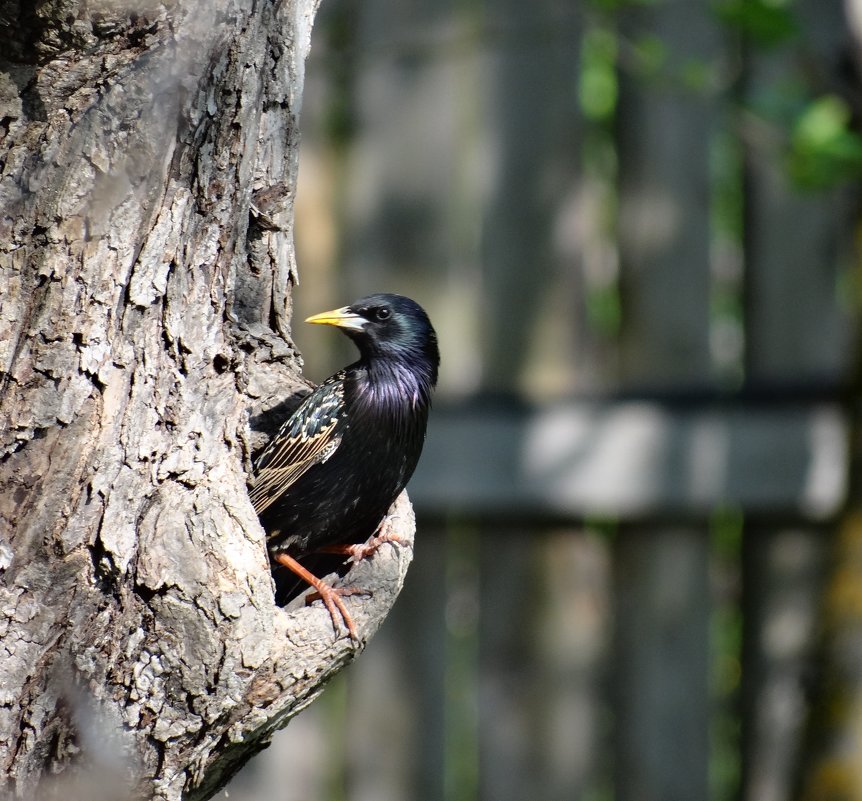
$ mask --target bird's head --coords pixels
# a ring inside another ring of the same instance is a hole
[[[305,322],[333,325],[338,327],[355,342],[364,358],[382,357],[401,360],[416,368],[421,368],[427,371],[432,384],[436,383],[439,353],[435,331],[425,311],[414,301],[401,295],[382,293],[367,296],[347,306],[308,317]]]

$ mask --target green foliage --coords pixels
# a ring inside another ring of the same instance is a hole
[[[745,220],[745,195],[743,177],[743,161],[744,155],[742,145],[732,132],[729,123],[716,138],[710,149],[710,169],[714,191],[711,201],[711,223],[715,231],[723,238],[731,242],[741,243],[743,241]]]
[[[834,95],[824,95],[813,100],[804,108],[795,121],[791,134],[788,167],[792,179],[799,187],[807,189],[824,189],[862,177],[862,135],[851,128],[852,114],[849,105],[842,99]]]
[[[655,35],[650,34],[642,36],[633,42],[633,53],[636,65],[641,76],[647,78],[657,77],[669,61],[669,52],[666,44],[661,38]]]
[[[617,104],[618,92],[618,85],[616,69],[617,51],[617,42],[615,33],[607,28],[593,27],[586,32],[582,45],[582,52],[578,91],[579,100],[582,111],[588,119],[598,121],[607,121],[612,118]]]
[[[617,170],[614,125],[618,102],[619,84],[618,80],[619,38],[612,19],[605,15],[596,15],[586,29],[582,40],[578,87],[578,101],[586,122],[583,137],[583,167],[585,179],[591,182],[600,208],[600,224],[603,235],[612,241],[617,213],[615,192],[611,188],[615,183]],[[585,308],[590,329],[602,337],[612,339],[619,335],[622,313],[617,275],[605,273],[601,275],[592,275],[586,286]]]
[[[710,725],[711,755],[709,770],[712,797],[727,799],[739,797],[741,774],[740,746],[742,734],[737,704],[742,680],[742,658],[743,616],[738,593],[741,582],[742,540],[744,533],[744,517],[741,508],[731,505],[723,505],[713,510],[710,525],[715,601],[711,619],[710,634],[712,654],[710,684],[716,711]]]
[[[717,17],[721,22],[742,34],[752,43],[761,47],[772,47],[783,44],[797,37],[800,32],[799,27],[790,7],[791,3],[786,0],[726,0],[715,5],[714,10]]]
[[[592,290],[589,294],[587,306],[588,321],[592,329],[608,338],[618,336],[622,325],[622,311],[621,300],[618,287],[615,283]]]
[[[702,95],[711,91],[719,82],[718,77],[719,65],[713,61],[697,57],[679,58],[662,37],[652,34],[646,34],[629,42],[632,71],[643,81],[655,84],[660,84],[672,89],[680,89]]]
[[[810,59],[802,29],[794,13],[793,0],[724,0],[714,7],[717,18],[743,36],[755,60],[766,51],[784,50],[779,57],[796,56],[796,64],[788,60],[793,66],[769,86],[759,88],[756,97],[750,101],[750,110],[761,120],[767,122],[786,143],[785,162],[788,175],[797,188],[812,191],[827,190],[862,176],[862,136],[854,128],[851,110],[847,102],[835,95],[820,95],[811,74]]]

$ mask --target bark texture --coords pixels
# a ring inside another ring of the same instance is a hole
[[[183,0],[128,4],[118,0],[0,1],[0,299],[0,753],[4,792],[15,797],[207,799],[357,652],[348,637],[336,638],[322,605],[277,609],[262,530],[246,494],[247,471],[255,444],[306,387],[290,337],[290,290],[295,283],[292,222],[303,67],[317,0]],[[374,632],[399,591],[411,554],[412,511],[402,495],[388,521],[409,544],[384,547],[345,578],[374,592],[346,599],[364,639]]]

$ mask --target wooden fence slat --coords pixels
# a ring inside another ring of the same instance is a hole
[[[853,308],[839,292],[842,275],[855,266],[853,221],[858,213],[858,187],[853,185],[817,190],[796,187],[788,170],[785,136],[781,122],[767,122],[770,107],[774,107],[777,95],[790,93],[792,85],[800,96],[784,98],[801,106],[808,91],[811,99],[842,87],[851,47],[842,3],[802,0],[793,4],[793,11],[806,37],[794,47],[752,48],[745,65],[745,103],[753,110],[742,120],[743,142],[746,152],[745,318],[746,334],[746,376],[748,383],[827,381],[833,385],[847,378],[852,367]],[[811,64],[817,63],[817,75],[812,74]]]
[[[496,531],[485,527],[480,544],[481,563],[483,567],[480,583],[480,618],[479,661],[481,679],[479,699],[480,721],[480,798],[484,801],[519,801],[526,798],[536,798],[539,785],[533,706],[542,695],[535,682],[534,665],[537,610],[537,594],[531,589],[537,585],[537,543],[531,532],[522,530]]]
[[[541,599],[536,623],[535,678],[541,688],[534,715],[541,785],[531,797],[549,801],[563,801],[599,797],[610,784],[610,755],[607,747],[608,691],[606,680],[612,628],[611,550],[609,540],[592,532],[563,529],[546,532],[539,545],[539,564],[543,578],[542,585],[531,588]]]
[[[584,797],[598,782],[601,733],[595,722],[601,718],[604,703],[598,688],[599,667],[604,657],[609,623],[609,565],[606,543],[579,531],[552,532],[538,539],[531,530],[509,528],[486,533],[480,545],[483,565],[491,566],[483,572],[480,591],[481,613],[479,646],[480,798],[486,801],[521,801],[528,799],[563,801]]]
[[[579,111],[574,99],[574,80],[579,60],[581,25],[577,4],[564,5],[555,0],[498,0],[488,19],[506,33],[493,52],[489,72],[488,90],[496,102],[489,105],[487,143],[493,143],[494,158],[490,171],[491,192],[486,205],[481,237],[482,279],[482,384],[485,389],[507,392],[523,387],[530,362],[544,358],[531,345],[548,311],[548,298],[572,286],[565,273],[557,228],[579,183]],[[558,372],[571,373],[571,365],[564,360],[556,363]],[[567,350],[566,343],[561,341],[555,350]]]
[[[489,9],[488,22],[504,33],[490,53],[487,90],[492,98],[485,135],[494,157],[489,166],[489,197],[483,212],[481,244],[482,287],[481,328],[482,359],[481,382],[486,391],[528,390],[536,363],[551,354],[569,353],[574,328],[557,328],[562,345],[536,354],[533,341],[543,322],[564,316],[548,314],[549,302],[573,286],[561,259],[559,229],[566,207],[578,186],[580,125],[573,80],[578,67],[581,27],[578,5],[549,0],[501,0]],[[541,754],[536,707],[551,702],[552,687],[536,682],[536,632],[539,553],[533,529],[499,531],[491,523],[481,527],[480,557],[479,708],[480,800],[485,801],[518,801],[548,797],[543,774],[546,764]],[[567,384],[573,370],[565,357],[549,361]],[[484,454],[482,470],[493,461],[493,450]]]
[[[424,524],[417,532],[414,561],[397,604],[365,654],[348,671],[349,706],[347,746],[347,781],[350,801],[437,801],[446,797],[444,790],[447,716],[446,683],[447,633],[446,629],[447,585],[447,540],[441,529]]]
[[[794,796],[807,716],[807,684],[813,678],[812,661],[816,638],[819,600],[826,572],[828,532],[821,527],[780,528],[753,525],[746,528],[743,545],[744,616],[743,657],[742,800],[747,801],[786,801]]]
[[[776,96],[796,90],[798,107],[808,91],[811,98],[837,89],[846,78],[849,39],[842,3],[800,0],[791,9],[805,37],[777,48],[750,47],[745,60],[743,138],[746,156],[745,277],[746,381],[753,386],[795,381],[839,386],[848,381],[853,358],[851,314],[839,293],[840,278],[852,259],[853,218],[858,215],[858,186],[815,192],[802,190],[791,182],[780,123],[766,123],[760,115],[775,107]],[[831,544],[830,532],[822,527],[767,525],[745,525],[743,542],[742,783],[739,796],[746,801],[783,801],[793,795],[799,757],[803,753],[807,698],[802,678],[811,674],[816,631],[813,622],[823,584],[823,569]],[[839,508],[847,492],[847,478],[832,483]],[[841,435],[846,449],[849,435],[847,428]],[[770,472],[778,474],[776,458]]]
[[[617,785],[616,801],[691,801],[708,798],[709,712],[709,646],[708,621],[710,613],[708,554],[701,531],[696,528],[623,527],[615,551],[614,582],[616,597],[616,647],[614,658],[615,711],[617,748],[614,769]]]
[[[686,72],[694,63],[709,74],[721,57],[719,30],[708,0],[693,0],[634,7],[621,17],[621,52],[620,93],[617,114],[620,203],[619,239],[622,324],[620,344],[621,386],[629,390],[715,386],[710,349],[711,241],[709,206],[711,201],[710,148],[718,130],[719,100],[703,86],[696,88],[686,82]],[[708,689],[710,599],[708,578],[709,542],[707,526],[667,525],[659,522],[623,527],[617,542],[615,686],[616,794],[618,801],[689,801],[708,798],[710,703]],[[708,426],[691,431],[692,460],[659,430],[659,443],[626,437],[620,451],[640,465],[648,494],[673,495],[677,486],[692,500],[716,478],[710,475],[720,457],[723,437]],[[643,59],[643,43],[660,55],[653,73]],[[659,462],[666,469],[646,478]]]
[[[707,2],[700,0],[656,4],[629,9],[622,17],[620,95],[617,115],[619,174],[619,237],[623,315],[621,335],[621,387],[634,390],[711,384],[712,378],[710,351],[710,187],[709,150],[717,131],[719,103],[707,90],[688,87],[683,76],[687,65],[698,64],[708,72],[720,57],[718,29]],[[660,66],[654,74],[644,64],[638,50],[644,40],[661,49]]]

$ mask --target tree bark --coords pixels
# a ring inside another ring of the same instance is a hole
[[[348,637],[336,637],[322,604],[277,608],[263,534],[245,488],[252,452],[307,385],[300,377],[301,362],[289,339],[291,290],[296,281],[292,232],[303,65],[318,0],[185,0],[126,3],[121,0],[0,0],[0,205],[0,757],[4,791],[14,797],[207,799],[292,716],[318,696],[324,683],[358,652]],[[364,640],[374,632],[398,593],[412,552],[413,513],[403,495],[387,521],[407,543],[388,547],[353,568],[345,579],[374,593],[346,599]]]

